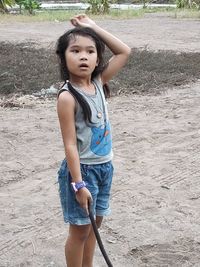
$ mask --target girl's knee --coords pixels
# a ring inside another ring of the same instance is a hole
[[[70,225],[69,232],[69,238],[75,241],[75,240],[81,242],[85,242],[88,238],[90,231],[90,225],[76,226],[78,225]]]

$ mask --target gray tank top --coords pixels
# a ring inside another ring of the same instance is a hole
[[[107,105],[104,94],[101,82],[95,78],[93,81],[96,91],[95,95],[88,94],[79,88],[74,87],[87,101],[90,107],[92,115],[91,119],[92,123],[86,122],[83,115],[83,111],[81,107],[77,101],[75,118],[75,122],[77,139],[77,145],[81,164],[99,164],[107,162],[111,160],[113,156],[112,147],[112,141],[111,128],[110,123],[108,118]],[[67,82],[62,89],[68,90]]]

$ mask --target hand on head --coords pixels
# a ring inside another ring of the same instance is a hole
[[[95,25],[95,22],[88,17],[88,16],[84,14],[80,14],[75,16],[70,20],[73,26],[76,27],[91,27]]]

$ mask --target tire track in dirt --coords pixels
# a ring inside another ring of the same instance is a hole
[[[34,249],[33,240],[36,240],[34,239],[41,240],[46,239],[49,235],[49,233],[52,233],[54,222],[55,224],[55,218],[61,217],[61,211],[56,209],[52,213],[51,211],[51,216],[45,216],[42,218],[36,218],[33,223],[35,224],[26,227],[22,227],[18,229],[14,230],[16,231],[12,233],[13,236],[0,244],[0,259],[6,258],[10,255],[11,257],[13,250],[20,246],[22,251],[25,247],[32,246],[33,246]]]
[[[116,175],[113,186],[113,214],[104,225],[102,236],[107,248],[115,266],[134,266],[128,263],[133,261],[135,267],[166,267],[165,262],[171,267],[179,266],[178,259],[182,266],[195,266],[199,261],[198,224],[199,216],[198,201],[189,199],[198,196],[198,179],[194,171],[198,171],[199,140],[195,133],[198,127],[198,112],[196,108],[197,101],[186,102],[191,109],[191,113],[187,116],[188,112],[186,108],[177,104],[182,100],[187,99],[187,94],[194,94],[191,89],[179,91],[170,91],[169,96],[172,100],[170,105],[164,96],[151,97],[145,96],[134,96],[130,99],[122,96],[113,100],[112,112],[111,116],[114,126],[114,137],[116,169]],[[35,262],[28,265],[32,266],[45,267],[49,266],[52,258],[57,266],[65,266],[58,263],[57,259],[63,257],[61,251],[64,245],[64,230],[61,212],[55,203],[57,198],[49,177],[54,175],[58,160],[43,157],[46,150],[41,155],[35,152],[48,141],[41,135],[33,141],[34,149],[33,158],[38,157],[37,161],[32,161],[32,166],[27,172],[35,168],[35,172],[24,180],[11,183],[0,189],[6,204],[2,200],[4,212],[1,217],[6,220],[7,224],[4,228],[0,249],[2,249],[1,260],[4,266],[18,266],[26,261],[29,256]],[[172,112],[173,105],[181,109],[181,117],[170,126],[165,122],[165,115]],[[158,185],[175,181],[184,178],[181,188],[175,187],[171,190],[164,190]],[[190,120],[191,116],[195,122],[190,128],[185,128],[185,120]],[[187,172],[192,176],[190,187],[192,191],[188,192],[188,179],[185,179]],[[23,221],[23,214],[31,207],[32,211],[26,216],[32,215]],[[97,260],[97,266],[106,266],[100,263],[102,259],[99,252]],[[13,193],[12,199],[3,192],[4,188],[9,190],[9,194]],[[61,153],[55,149],[55,158],[60,158]],[[47,133],[46,127],[42,126],[41,131]],[[48,117],[52,117],[55,111],[51,111]],[[63,239],[57,238],[58,234],[63,235]],[[197,186],[197,190],[193,191],[195,183]],[[50,140],[56,140],[52,134]],[[52,143],[53,147],[57,147],[57,143]],[[122,115],[121,121],[119,124],[119,116]],[[45,168],[48,160],[49,168]],[[125,217],[128,224],[123,223]],[[11,221],[12,215],[17,216]],[[30,124],[36,122],[30,120]],[[22,199],[21,193],[25,194]],[[15,259],[16,265],[12,264]],[[42,144],[41,139],[45,142]]]
[[[199,180],[200,174],[199,166],[200,162],[199,156],[200,152],[200,144],[199,144],[194,143],[190,145],[189,149],[193,151],[188,152],[188,155],[181,157],[181,161],[183,161],[177,164],[176,160],[171,161],[172,165],[176,166],[176,169],[165,174],[158,175],[156,176],[152,176],[152,178],[164,186],[171,186],[188,179],[192,179],[190,178],[193,177],[193,183],[195,179]]]
[[[26,251],[26,255],[33,256],[39,252],[39,250],[35,244],[35,243],[44,244],[48,243],[48,240],[61,235],[60,234],[59,230],[56,226],[55,228],[56,220],[58,224],[62,222],[62,210],[53,203],[46,203],[46,197],[47,191],[51,194],[50,188],[56,189],[55,179],[52,183],[55,186],[49,185],[47,187],[47,179],[42,180],[38,177],[47,177],[51,176],[52,170],[55,171],[55,165],[58,164],[54,162],[47,168],[38,168],[34,173],[34,180],[30,180],[31,176],[27,174],[25,181],[13,181],[10,183],[3,186],[7,190],[5,193],[1,190],[2,201],[11,192],[15,189],[14,197],[12,194],[7,206],[8,206],[7,211],[2,208],[2,217],[6,222],[6,217],[8,217],[10,222],[9,227],[2,222],[2,239],[0,243],[0,262],[5,262],[10,258],[8,266],[14,266],[12,260],[17,255],[23,254],[23,251]],[[24,193],[24,202],[19,197],[22,183],[25,195]],[[28,211],[28,215],[26,213],[27,209],[30,205],[29,201],[33,205],[31,211]],[[36,200],[39,205],[38,206],[34,204]],[[46,208],[48,208],[48,212],[44,212]],[[31,220],[26,216],[32,216]],[[24,221],[22,219],[25,214]],[[9,228],[9,232],[5,230]],[[24,208],[24,215],[22,213]]]
[[[128,253],[133,257],[138,259],[141,263],[139,266],[143,267],[144,266],[165,267],[170,266],[199,266],[194,264],[198,263],[197,262],[197,261],[192,259],[197,257],[196,256],[200,254],[200,244],[197,243],[191,240],[177,240],[177,241],[170,244],[170,243],[155,244],[151,245],[146,245],[134,248]],[[200,260],[200,255],[199,258]]]

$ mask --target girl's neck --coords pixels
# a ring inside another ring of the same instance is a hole
[[[95,94],[95,89],[94,85],[91,80],[91,78],[85,79],[80,79],[80,78],[78,79],[72,78],[68,81],[70,81],[71,85],[80,89],[87,93],[91,94]]]

